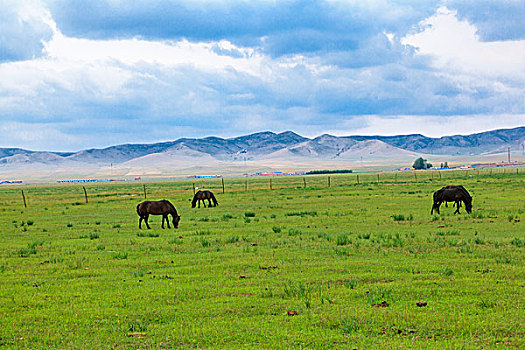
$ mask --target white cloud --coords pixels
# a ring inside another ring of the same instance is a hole
[[[48,22],[51,17],[49,10],[39,1],[21,0],[16,1],[8,0],[0,0],[0,62],[7,61],[25,60],[41,56],[43,47],[42,41],[49,40],[52,34],[52,28],[49,27]]]
[[[453,69],[459,72],[493,78],[501,76],[518,80],[525,78],[525,40],[519,41],[507,41],[481,42],[477,32],[477,28],[465,20],[461,21],[457,17],[457,11],[451,10],[441,6],[434,15],[420,22],[419,26],[422,30],[416,33],[410,34],[401,39],[402,44],[415,47],[418,54],[432,56],[436,59],[432,62],[436,68],[449,70]]]
[[[374,115],[370,116],[362,116],[354,118],[349,122],[350,126],[345,130],[344,123],[339,130],[334,130],[332,134],[341,136],[350,135],[379,135],[390,136],[404,134],[422,134],[428,137],[436,137],[483,132],[488,130],[519,127],[524,125],[525,118],[525,114],[492,114],[488,115],[422,116],[412,115],[387,117]],[[355,127],[357,120],[361,120],[363,127]]]
[[[523,69],[522,42],[480,42],[473,25],[457,19],[456,13],[443,8],[421,23],[421,30],[401,38],[403,34],[386,27],[359,44],[359,50],[337,46],[329,54],[341,57],[333,61],[320,52],[271,56],[264,53],[263,48],[238,46],[227,40],[190,41],[186,40],[153,40],[142,37],[103,40],[72,37],[61,32],[48,10],[41,6],[35,6],[19,20],[37,22],[52,32],[49,37],[35,36],[44,42],[39,56],[0,63],[0,120],[3,124],[1,145],[62,150],[104,146],[124,142],[147,142],[205,135],[232,136],[264,130],[282,131],[291,130],[313,137],[326,132],[341,135],[360,133],[389,134],[420,132],[433,136],[523,125],[523,114]],[[290,39],[300,41],[293,30],[285,31]],[[400,41],[405,45],[417,48],[417,55],[400,45]],[[361,64],[347,64],[357,55]],[[368,9],[381,8],[382,0]],[[429,68],[427,57],[435,58]]]
[[[92,40],[66,37],[57,29],[52,39],[45,44],[45,52],[50,59],[54,59],[60,63],[69,62],[75,62],[79,64],[94,63],[111,65],[114,60],[126,65],[131,65],[144,63],[168,66],[190,65],[202,70],[211,71],[224,70],[230,68],[253,75],[261,76],[261,66],[265,58],[251,48],[239,48],[226,41],[203,43],[191,43],[186,40],[176,41],[149,41],[136,38],[121,40]],[[239,57],[234,57],[218,53],[230,52],[235,51]],[[215,50],[218,46],[222,51]]]

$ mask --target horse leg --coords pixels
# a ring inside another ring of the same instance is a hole
[[[162,215],[162,219],[161,228],[164,229],[164,225],[165,217],[166,216]]]
[[[143,218],[141,215],[139,218],[139,229],[141,229],[141,223],[143,219]]]
[[[200,208],[201,201],[202,200],[198,199],[198,208]]]
[[[167,224],[167,228],[169,229],[172,227],[170,227],[168,215],[166,213],[165,218]]]
[[[151,229],[148,223],[149,214],[146,214],[144,218],[144,222],[145,222],[148,229]]]

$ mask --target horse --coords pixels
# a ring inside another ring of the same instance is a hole
[[[219,205],[214,195],[211,191],[206,190],[202,191],[200,190],[195,193],[195,194],[191,203],[191,207],[194,209],[198,201],[198,206],[200,209],[200,203],[202,200],[204,207],[206,207],[205,200],[208,200],[208,207],[210,207],[212,203],[210,202],[213,201],[214,206],[215,206]]]
[[[472,198],[468,192],[463,186],[459,185],[450,185],[442,188],[433,193],[433,205],[431,211],[431,216],[435,210],[440,215],[439,206],[444,202],[453,202],[456,207],[454,214],[460,214],[461,201],[465,204],[465,208],[468,214],[472,212]]]
[[[141,223],[143,219],[146,224],[147,228],[150,229],[148,222],[149,215],[162,215],[162,227],[164,230],[164,221],[166,221],[168,229],[170,227],[168,217],[169,214],[171,214],[174,228],[178,228],[178,224],[180,220],[180,216],[178,215],[176,210],[172,203],[166,200],[162,200],[158,201],[146,201],[142,202],[137,205],[137,212],[139,216],[139,229],[141,229]]]

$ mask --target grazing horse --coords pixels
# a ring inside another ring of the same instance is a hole
[[[168,217],[169,214],[171,214],[174,228],[178,228],[178,224],[180,220],[180,216],[178,215],[176,210],[172,203],[166,200],[162,200],[158,201],[146,201],[142,202],[137,205],[137,212],[139,216],[139,229],[141,229],[141,223],[143,219],[146,224],[147,228],[150,229],[148,222],[149,215],[162,215],[162,228],[164,228],[164,221],[166,221],[168,229],[170,227]]]
[[[459,185],[450,185],[442,188],[433,193],[433,199],[433,207],[432,205],[431,216],[435,210],[440,215],[439,206],[444,202],[454,202],[456,209],[454,214],[460,213],[461,202],[465,203],[465,208],[468,214],[472,212],[472,198],[468,192],[463,186]]]
[[[206,190],[202,191],[200,190],[195,193],[195,194],[191,203],[192,208],[196,208],[195,207],[198,201],[198,206],[200,209],[200,203],[202,200],[204,207],[206,207],[205,200],[208,200],[208,206],[211,206],[211,201],[213,201],[214,206],[215,206],[219,205],[214,195],[211,191]]]

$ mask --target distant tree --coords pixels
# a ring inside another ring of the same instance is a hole
[[[427,165],[426,160],[421,157],[418,157],[414,162],[412,167],[417,170],[423,169],[427,169]]]
[[[353,171],[354,170],[342,169],[340,170],[314,170],[306,172],[306,175],[329,174],[337,174],[352,173]]]

